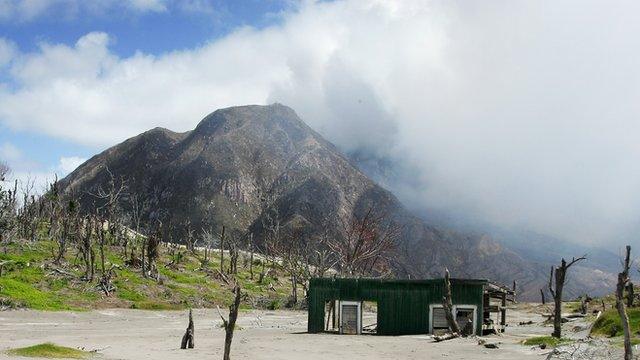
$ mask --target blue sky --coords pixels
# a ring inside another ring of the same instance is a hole
[[[309,0],[0,0],[0,158],[10,164],[17,179],[63,176],[87,158],[108,147],[156,126],[178,131],[192,130],[203,117],[216,109],[235,105],[281,103],[292,107],[304,121],[346,152],[356,150],[376,155],[407,170],[386,184],[411,208],[427,206],[498,225],[523,228],[587,243],[632,239],[640,228],[640,142],[636,141],[640,128],[640,46],[639,2],[628,0],[607,3],[595,0],[542,1],[354,0],[319,1]]]
[[[111,49],[120,56],[130,56],[137,51],[154,54],[159,54],[169,51],[190,48],[217,38],[240,26],[250,26],[260,28],[277,22],[279,13],[294,6],[287,0],[259,0],[225,1],[201,0],[198,8],[188,9],[181,9],[178,4],[166,2],[166,9],[161,11],[139,10],[114,5],[104,10],[92,10],[81,8],[74,11],[63,1],[50,7],[32,18],[13,21],[4,21],[0,28],[3,35],[17,43],[22,51],[37,51],[37,43],[42,42],[73,44],[82,36],[89,32],[98,31],[107,32],[116,39]]]
[[[7,13],[3,19],[0,15],[0,36],[12,43],[15,51],[22,53],[37,53],[41,43],[74,45],[82,36],[92,32],[105,32],[111,37],[109,49],[114,55],[124,58],[131,57],[137,52],[154,55],[161,55],[168,52],[193,48],[214,41],[238,28],[246,26],[259,29],[276,24],[281,20],[281,13],[294,8],[295,3],[288,0],[276,0],[216,1],[212,0],[192,1],[158,1],[164,8],[125,6],[121,4],[106,5],[102,8],[93,8],[89,5],[71,1],[43,1],[50,4],[43,8],[34,10],[20,9],[28,4],[20,0],[0,4],[0,14]],[[90,146],[47,134],[37,130],[17,130],[0,123],[0,156],[11,165],[20,176],[30,173],[32,177],[54,172],[62,176],[80,161],[102,150],[105,146]],[[8,67],[0,67],[0,78],[5,80],[4,86],[18,86],[11,81]],[[66,166],[60,164],[63,158],[69,160]]]

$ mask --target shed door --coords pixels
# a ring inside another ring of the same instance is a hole
[[[444,308],[440,307],[434,307],[432,311],[433,311],[433,324],[432,326],[434,330],[444,329],[448,329],[448,324],[446,319],[445,312]]]
[[[360,327],[360,304],[356,303],[341,303],[340,329],[341,334],[359,334],[360,332],[359,325]]]

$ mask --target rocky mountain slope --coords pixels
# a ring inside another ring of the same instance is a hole
[[[310,128],[288,107],[278,104],[266,106],[243,106],[217,110],[203,119],[194,130],[184,133],[175,133],[166,129],[156,128],[139,135],[94,156],[61,181],[62,190],[80,195],[85,208],[96,199],[91,195],[108,186],[111,176],[126,181],[129,194],[138,194],[142,203],[149,204],[147,212],[163,212],[177,228],[188,222],[195,229],[211,226],[217,228],[223,226],[241,231],[251,228],[258,238],[264,235],[265,217],[276,217],[283,226],[294,222],[305,227],[305,236],[314,237],[326,231],[335,233],[346,217],[372,206],[382,210],[403,229],[395,265],[398,275],[412,278],[440,276],[446,265],[456,277],[486,278],[509,284],[515,279],[522,286],[524,297],[533,298],[545,283],[548,268],[526,259],[486,236],[465,234],[432,225],[408,212],[393,194],[378,185],[362,172],[334,146]],[[575,281],[574,288],[582,290],[586,284]]]

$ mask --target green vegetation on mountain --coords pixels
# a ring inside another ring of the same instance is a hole
[[[111,307],[163,310],[196,307],[211,307],[227,305],[231,300],[232,294],[227,290],[225,282],[219,274],[220,260],[218,253],[212,254],[210,261],[204,264],[183,247],[161,245],[160,255],[156,263],[159,276],[155,278],[143,277],[141,268],[129,266],[119,247],[105,247],[106,266],[113,269],[112,284],[114,288],[108,295],[99,287],[99,277],[90,282],[82,278],[84,273],[77,255],[74,251],[67,251],[63,261],[56,265],[51,261],[57,248],[53,241],[39,241],[35,243],[13,243],[6,246],[0,254],[0,262],[4,263],[0,283],[0,306],[12,308],[28,308],[40,310],[82,310]],[[260,282],[261,259],[254,259],[254,278],[250,276],[248,260],[241,255],[235,276],[246,295],[242,307],[275,308],[286,305],[291,288],[277,263],[266,265],[266,273]],[[229,263],[228,254],[224,264]]]

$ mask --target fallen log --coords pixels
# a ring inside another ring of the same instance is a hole
[[[451,333],[447,333],[443,335],[439,336],[434,336],[433,338],[435,342],[440,342],[456,338],[460,336],[458,333],[453,332]]]
[[[580,318],[585,318],[586,316],[586,314],[577,313],[575,314],[570,314],[565,317],[569,319]]]

